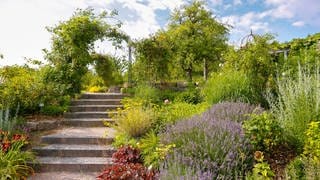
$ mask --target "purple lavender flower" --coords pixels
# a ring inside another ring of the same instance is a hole
[[[161,135],[163,143],[172,143],[176,144],[176,148],[174,150],[166,159],[166,165],[161,171],[161,177],[175,177],[179,180],[179,177],[188,177],[187,179],[238,179],[248,171],[252,165],[252,149],[249,143],[244,137],[241,122],[246,119],[245,115],[255,112],[261,113],[263,109],[242,103],[227,103],[229,102],[216,105],[201,115],[190,118],[186,120],[179,121],[175,124],[167,127],[166,132]]]

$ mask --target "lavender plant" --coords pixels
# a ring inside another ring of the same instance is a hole
[[[235,121],[231,115],[221,119],[219,111],[220,106],[213,107],[208,111],[199,116],[195,116],[187,120],[177,122],[175,125],[168,126],[166,132],[161,135],[163,143],[173,143],[177,146],[172,153],[167,156],[164,166],[161,172],[161,176],[165,179],[171,179],[185,177],[195,177],[193,179],[236,179],[243,178],[247,171],[251,169],[253,161],[252,156],[252,148],[249,143],[245,138],[241,123],[237,122],[243,119],[239,118]],[[240,111],[236,111],[236,105],[234,111],[228,112],[228,109],[223,113],[241,116],[245,114]],[[242,107],[243,104],[239,104],[239,108]]]
[[[206,118],[214,118],[220,120],[230,120],[241,123],[245,120],[249,119],[251,117],[247,115],[254,113],[255,114],[260,114],[263,112],[263,108],[246,103],[238,102],[223,102],[215,105],[210,108],[207,113],[206,113],[208,117]]]

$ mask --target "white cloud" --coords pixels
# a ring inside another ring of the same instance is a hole
[[[1,24],[0,33],[0,53],[4,55],[5,59],[0,61],[0,65],[17,63],[20,64],[24,63],[23,58],[24,57],[39,59],[43,59],[42,49],[46,48],[50,48],[50,34],[46,31],[45,27],[54,25],[61,21],[68,19],[77,8],[86,8],[89,6],[99,10],[108,10],[115,9],[119,10],[119,18],[124,16],[127,18],[121,19],[124,23],[122,30],[129,34],[134,38],[138,38],[145,37],[158,30],[160,26],[156,19],[156,10],[164,10],[168,9],[171,11],[185,2],[182,0],[149,0],[142,2],[139,0],[78,0],[21,0],[0,0],[0,20]]]
[[[265,3],[270,9],[270,15],[275,18],[289,19],[293,19],[296,21],[302,21],[312,26],[319,27],[320,27],[320,1],[318,0],[270,0],[266,0]]]
[[[240,0],[233,0],[233,5],[241,5],[242,3],[242,1]]]
[[[269,32],[270,30],[269,23],[265,21],[264,20],[265,15],[262,13],[249,12],[243,15],[234,15],[226,16],[221,18],[221,22],[231,25],[233,27],[231,30],[230,34],[235,37],[237,37],[237,39],[231,38],[232,39],[236,41],[232,43],[239,46],[242,38],[249,34],[251,30],[255,33],[262,33]]]
[[[214,6],[218,6],[223,4],[223,0],[211,0],[211,1],[213,5]]]
[[[305,25],[306,24],[302,21],[297,21],[293,23],[292,22],[292,26],[301,27]]]

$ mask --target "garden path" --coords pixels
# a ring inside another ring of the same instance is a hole
[[[36,167],[36,174],[29,178],[31,180],[41,180],[45,179],[60,180],[86,180],[95,179],[99,172],[105,167],[112,164],[111,158],[112,154],[116,150],[111,147],[111,142],[113,141],[115,130],[104,125],[104,122],[112,123],[113,122],[110,116],[116,108],[121,108],[120,100],[125,96],[120,93],[84,93],[79,99],[72,101],[69,112],[65,113],[63,123],[64,127],[49,134],[41,137],[40,141],[41,145],[32,149],[37,153],[37,160],[39,164]]]

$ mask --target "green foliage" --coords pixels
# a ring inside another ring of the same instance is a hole
[[[212,74],[212,77],[208,80],[203,89],[203,93],[207,102],[210,104],[215,104],[222,101],[234,101],[251,102],[255,102],[255,98],[252,89],[250,85],[250,80],[247,75],[240,71],[224,71],[226,72]]]
[[[139,81],[149,81],[149,82],[157,80],[165,80],[170,76],[171,72],[169,69],[170,67],[170,58],[173,54],[171,51],[171,47],[169,42],[169,38],[166,32],[159,31],[154,35],[134,43],[136,55],[137,60],[136,61],[135,66],[133,66],[135,79]]]
[[[290,162],[287,166],[285,170],[286,176],[286,178],[291,179],[298,180],[304,180],[306,179],[305,166],[305,165],[301,157],[296,157],[295,159]]]
[[[45,105],[47,106],[43,106],[40,111],[40,113],[44,115],[55,116],[61,115],[65,112],[66,112],[67,109],[64,107],[56,105]]]
[[[160,162],[164,160],[167,154],[170,150],[170,149],[174,147],[174,145],[165,145],[160,142],[160,138],[152,131],[148,133],[143,137],[140,140],[138,147],[141,151],[141,155],[142,155],[144,161],[144,165],[150,168],[157,169],[159,169],[160,163]]]
[[[122,83],[123,81],[121,73],[119,67],[116,66],[116,58],[109,55],[95,54],[94,55],[93,53],[92,58],[94,62],[94,67],[97,74],[103,79],[104,83],[104,85],[108,87],[112,85],[117,85]]]
[[[308,124],[308,128],[305,133],[306,135],[306,141],[304,145],[304,149],[303,154],[295,158],[286,168],[286,174],[288,178],[295,179],[320,179],[320,126],[320,122],[311,122]]]
[[[262,152],[260,151],[256,151],[255,154],[255,159],[257,162],[254,166],[252,170],[252,174],[248,175],[246,178],[246,180],[272,180],[275,175],[271,169],[269,164],[265,162],[264,161],[264,157]]]
[[[172,44],[173,44],[175,64],[185,72],[189,81],[192,81],[192,76],[196,66],[203,64],[203,70],[205,78],[209,70],[209,65],[212,65],[211,69],[215,69],[220,59],[221,53],[226,46],[227,35],[228,31],[227,27],[216,20],[210,11],[205,8],[205,3],[201,1],[193,1],[193,2],[184,6],[180,9],[177,9],[171,16],[169,24],[168,31]]]
[[[95,42],[104,38],[116,39],[122,36],[117,31],[117,26],[113,26],[104,21],[108,14],[104,12],[99,15],[95,15],[92,9],[80,10],[82,9],[76,11],[72,17],[68,20],[60,23],[54,27],[46,29],[52,34],[52,46],[51,51],[46,51],[46,58],[53,67],[51,71],[48,72],[47,79],[53,82],[63,85],[65,93],[71,95],[75,93],[79,93],[81,89],[82,76],[86,74],[88,64],[92,62],[91,52],[93,51]],[[113,17],[112,12],[109,16]]]
[[[21,150],[24,145],[27,142],[19,140],[17,141],[13,141],[11,144],[10,148],[6,151],[4,151],[0,149],[0,179],[24,179],[28,177],[29,175],[33,173],[33,169],[28,164],[27,166],[27,162],[33,162],[35,158],[34,154],[28,151],[23,151]]]
[[[173,124],[179,120],[181,120],[200,114],[206,110],[207,110],[209,106],[207,103],[193,104],[189,104],[185,102],[176,102],[172,103],[166,104],[155,110],[157,113],[157,118],[153,125],[153,129],[155,132],[159,132],[163,131],[168,124]]]
[[[62,93],[62,87],[58,84],[47,82],[44,76],[46,72],[52,69],[48,66],[42,66],[37,69],[32,69],[27,65],[22,66],[7,66],[0,69],[0,76],[2,80],[2,84],[0,86],[0,104],[7,106],[11,109],[19,109],[19,114],[34,114],[40,112],[40,104],[46,105],[60,106],[66,109],[70,101],[70,98]]]
[[[310,122],[308,126],[308,128],[306,132],[306,141],[304,147],[304,155],[312,157],[314,160],[315,161],[320,161],[320,122]]]
[[[0,107],[0,130],[10,131],[13,130],[14,126],[16,123],[17,118],[17,114],[19,110],[19,108],[17,108],[15,113],[14,117],[11,116],[9,107]]]
[[[203,98],[200,93],[200,89],[197,87],[191,87],[193,86],[189,87],[181,93],[179,93],[175,99],[175,101],[181,102],[185,102],[191,104],[197,104],[202,102],[203,100]]]
[[[274,147],[278,145],[282,142],[283,131],[278,123],[273,116],[269,113],[264,112],[264,113],[258,115],[254,114],[252,114],[250,119],[246,121],[244,121],[243,127],[245,131],[246,136],[250,139],[251,144],[254,146],[255,150],[265,151],[269,152]]]
[[[134,97],[138,99],[142,99],[146,101],[148,103],[158,103],[159,101],[159,90],[151,86],[143,84],[142,84],[135,87],[134,92]]]
[[[104,82],[102,78],[92,71],[90,69],[82,78],[82,89],[88,91],[89,91],[91,87],[102,87],[104,86]]]
[[[308,127],[308,123],[312,121],[319,121],[320,97],[320,73],[313,73],[306,69],[299,68],[299,70],[296,76],[283,77],[283,78],[278,80],[277,84],[278,88],[278,96],[272,100],[273,99],[269,100],[270,106],[273,113],[283,129],[286,137],[289,142],[297,148],[298,152],[301,152],[306,141],[306,135],[305,133]]]
[[[265,100],[263,96],[266,88],[273,89],[274,91],[275,85],[275,79],[277,72],[278,67],[282,67],[282,62],[278,62],[273,59],[271,52],[273,48],[274,37],[270,34],[260,35],[253,35],[253,41],[248,43],[243,47],[238,50],[232,48],[226,53],[224,58],[226,62],[224,64],[224,69],[228,69],[234,71],[241,71],[245,73],[249,81],[249,83],[252,89],[252,93],[254,93],[257,99],[260,103],[264,105],[266,104]]]
[[[114,128],[121,132],[125,133],[131,137],[138,137],[142,136],[149,131],[153,124],[155,120],[155,114],[153,110],[149,107],[144,107],[145,102],[143,100],[135,99],[127,99],[122,101],[124,106],[124,109],[118,109],[116,115],[111,118],[115,119],[116,125]]]
[[[136,148],[137,146],[138,141],[134,138],[131,137],[125,133],[118,132],[116,135],[114,140],[112,144],[114,147],[119,148],[124,146],[128,146],[126,145]]]

